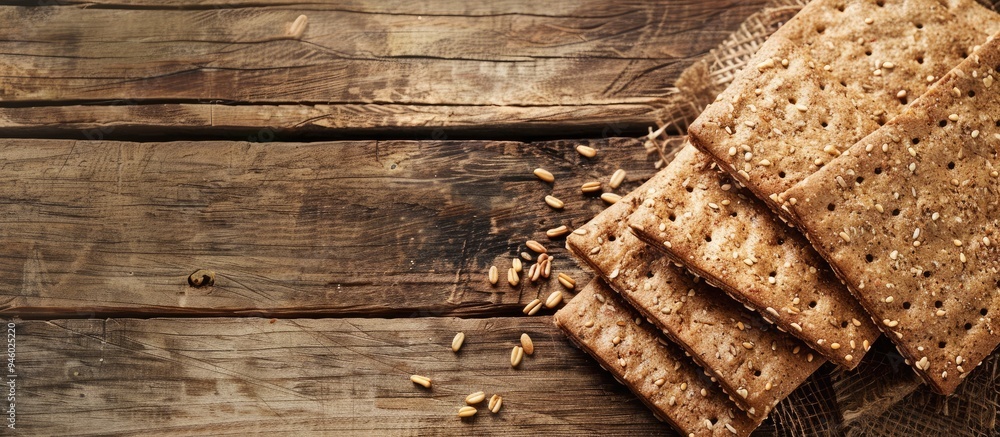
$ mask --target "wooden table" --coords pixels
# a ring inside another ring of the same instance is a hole
[[[683,69],[734,30],[762,1],[499,1],[495,2],[351,0],[333,3],[249,0],[235,7],[211,0],[59,0],[32,6],[0,6],[0,159],[0,311],[14,335],[14,363],[16,433],[25,435],[358,434],[638,435],[670,433],[635,398],[566,340],[551,323],[551,310],[530,318],[520,312],[526,302],[560,288],[556,281],[490,286],[485,277],[491,264],[505,271],[530,238],[545,242],[555,258],[554,269],[585,283],[590,278],[544,230],[560,225],[578,227],[606,206],[599,198],[579,193],[583,181],[606,180],[619,167],[629,172],[622,194],[653,174],[655,160],[635,138],[657,123],[661,111],[677,98],[672,84]],[[480,390],[504,395],[504,410],[462,421],[455,415],[466,394]],[[533,336],[537,352],[513,370],[508,355],[522,332]],[[530,171],[541,166],[556,174],[554,186],[537,180]],[[411,373],[433,377],[432,391],[410,383]],[[451,338],[460,330],[468,336],[460,353],[450,351]],[[542,203],[547,193],[567,201],[561,212]],[[577,144],[600,150],[593,160],[575,153]],[[302,33],[290,28],[300,14],[308,17]]]

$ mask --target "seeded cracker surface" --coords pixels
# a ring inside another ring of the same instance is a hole
[[[759,425],[763,418],[755,420],[748,417],[684,355],[682,351],[668,342],[648,323],[635,323],[638,315],[599,279],[590,283],[554,316],[554,322],[578,346],[593,357],[620,382],[625,385],[653,410],[657,417],[667,421],[685,435],[708,436],[746,436]]]
[[[689,131],[694,145],[703,150],[777,212],[787,217],[780,194],[818,169],[883,123],[900,113],[907,102],[921,95],[933,82],[957,64],[974,47],[1000,28],[1000,16],[969,0],[885,0],[873,1],[814,0],[765,42],[748,65],[710,107],[692,125]]]
[[[673,161],[656,176],[643,203],[628,219],[637,236],[756,311],[834,362],[847,368],[856,367],[880,333],[859,304],[800,233],[782,223],[756,198],[736,186],[728,175],[717,170],[709,157],[688,145],[679,152]]]
[[[1000,66],[1000,40],[994,39],[970,56],[896,118],[855,145],[845,154],[786,193],[786,198],[795,200],[791,210],[813,243],[852,288],[856,296],[921,377],[939,393],[952,393],[967,373],[974,369],[1000,342],[1000,327],[993,319],[1000,309],[1000,190],[1000,83],[996,83]]]
[[[807,379],[825,360],[799,340],[775,329],[755,314],[721,292],[700,282],[639,240],[629,231],[625,218],[640,202],[647,189],[657,184],[659,175],[603,212],[568,238],[567,244],[573,253],[603,275],[607,283],[692,357],[701,366],[709,372],[742,409],[765,418],[772,408]]]

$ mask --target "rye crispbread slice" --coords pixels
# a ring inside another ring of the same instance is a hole
[[[1000,326],[992,319],[1000,310],[1000,177],[1000,82],[1000,41],[994,38],[951,71],[899,116],[852,147],[845,154],[785,193],[793,214],[817,249],[852,289],[865,308],[927,383],[938,393],[952,393],[963,377],[1000,343]]]
[[[641,201],[641,194],[659,182],[653,179],[606,210],[568,237],[567,246],[576,256],[601,273],[607,283],[674,342],[681,347],[714,378],[739,406],[753,416],[766,417],[773,407],[806,380],[825,360],[802,342],[778,330],[718,290],[706,285],[636,238],[628,229],[626,217]]]
[[[710,436],[748,436],[764,419],[753,419],[744,413],[684,355],[683,351],[660,335],[653,326],[645,322],[599,279],[595,279],[554,315],[554,323],[578,346],[597,360],[600,365],[634,393],[653,411],[657,418],[666,421],[685,435]]]
[[[862,308],[800,233],[782,223],[757,199],[734,184],[729,176],[717,169],[710,158],[689,145],[679,152],[673,161],[657,175],[650,187],[655,189],[628,219],[637,236],[734,298],[755,310],[782,329],[803,340],[811,347],[837,364],[850,369],[856,366],[880,333]]]
[[[708,107],[688,130],[694,145],[710,155],[724,169],[785,218],[789,218],[780,194],[839,155],[842,151],[902,111],[908,101],[920,96],[934,81],[957,64],[970,50],[1000,28],[1000,16],[970,0],[882,0],[874,1],[816,0],[807,5],[764,43],[747,66],[713,104]]]

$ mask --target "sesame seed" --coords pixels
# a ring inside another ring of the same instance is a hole
[[[521,346],[515,346],[512,350],[511,354],[510,359],[511,366],[515,368],[519,366],[523,359],[524,351]]]
[[[964,253],[960,253],[960,260],[962,263],[966,263],[967,261],[967,259]]]
[[[684,383],[681,384],[680,388],[682,391],[687,389],[688,385],[685,381]]]
[[[895,67],[894,63],[890,62],[885,62],[882,64],[882,68],[889,69],[891,69]]]
[[[841,231],[839,234],[839,235],[844,241],[849,243],[851,240],[850,236],[845,232]]]
[[[490,267],[488,275],[488,279],[489,281],[492,285],[496,285],[499,279],[497,267],[495,265]]]
[[[626,175],[625,171],[621,169],[617,169],[610,178],[609,185],[613,189],[617,189],[621,185],[624,180]]]
[[[611,193],[603,193],[600,197],[602,200],[609,204],[614,204],[621,200],[621,196],[617,194]]]
[[[918,227],[919,228],[915,228],[914,233],[913,231],[912,239],[917,240],[920,234],[920,228]]]
[[[793,349],[792,353],[794,354],[798,354],[800,352],[801,348],[800,346],[795,346]]]
[[[432,384],[431,379],[423,376],[417,375],[411,375],[410,379],[412,382],[422,386],[426,388],[431,388]]]
[[[744,326],[743,322],[737,322],[737,326],[740,331],[743,331],[745,328],[745,324]]]
[[[814,358],[813,355],[814,354],[809,353],[808,355],[807,353],[807,362],[812,362]]]
[[[849,188],[842,176],[839,175],[835,178],[838,184],[841,188],[845,189]]]
[[[961,91],[959,88],[955,87],[953,87],[952,91],[955,96],[957,97],[961,97]]]
[[[533,172],[536,177],[541,180],[545,182],[552,183],[555,179],[553,175],[548,171],[542,168],[536,168]]]
[[[508,271],[507,279],[510,286],[515,287],[519,284],[520,280],[518,273],[512,268],[511,267]]]
[[[562,291],[556,290],[551,293],[548,297],[545,302],[545,307],[550,309],[555,307],[559,305],[562,301]]]
[[[704,388],[703,387],[700,391],[701,396],[706,397],[707,397],[707,390]]]
[[[891,320],[887,319],[884,319],[883,322],[886,326],[891,327],[895,327],[898,325],[898,321]]]
[[[889,296],[884,299],[884,301],[887,303],[892,303],[894,300],[893,296]]]
[[[870,17],[866,17],[868,18],[865,18],[864,22],[869,25],[873,24],[874,20],[874,19]]]
[[[948,116],[949,120],[956,122],[959,120],[959,116],[958,115],[953,113]]]
[[[808,108],[806,105],[802,104],[796,104],[795,107],[801,112],[805,112],[809,109]]]
[[[853,360],[853,356],[850,354],[848,354],[844,356],[844,360],[848,362],[854,361]]]
[[[481,391],[470,394],[466,397],[465,402],[470,405],[477,404],[485,400],[485,393]]]
[[[956,365],[960,365],[963,363],[963,359],[962,356],[959,355],[958,357],[957,355],[955,361]]]
[[[946,311],[942,309],[938,309],[935,314],[936,316],[940,317],[945,315],[946,313]]]
[[[604,303],[605,303],[606,299],[603,295],[599,294],[596,294],[595,297],[599,302]]]
[[[748,349],[752,349],[754,345],[750,342],[743,342],[742,344],[744,348]]]
[[[880,204],[875,204],[875,209],[880,213],[884,213],[884,209],[882,205]]]
[[[739,388],[738,390],[737,388],[737,392],[741,397],[746,398],[747,398],[749,394],[747,389],[743,388]]]
[[[786,59],[782,59],[781,64],[783,67],[787,67],[789,65],[789,61]]]
[[[750,152],[746,152],[744,155],[744,160],[748,162],[753,158],[753,154]]]
[[[451,344],[451,348],[454,352],[458,352],[461,348],[464,342],[465,336],[464,332],[458,332],[454,337]]]
[[[567,226],[562,225],[555,228],[550,229],[545,232],[547,237],[552,238],[557,238],[566,235],[569,231]]]
[[[881,69],[877,69],[873,71],[873,75],[876,76],[880,76],[882,75],[882,71]]]
[[[832,67],[831,66],[827,64],[828,65],[824,65],[823,68],[824,71],[831,71],[832,69]]]
[[[577,152],[581,155],[588,158],[592,158],[596,156],[597,152],[594,148],[588,146],[580,145],[576,147]]]
[[[588,328],[589,328],[594,326],[594,321],[590,320],[588,320],[585,324],[584,326]]]
[[[915,172],[916,167],[916,163],[910,163],[908,167],[908,168],[911,172]]]
[[[720,202],[723,206],[727,206],[730,205],[731,202],[727,199],[725,199]]]
[[[798,331],[801,332],[803,329],[800,324],[796,323],[791,323],[790,325]]]
[[[838,343],[835,342],[830,344],[830,348],[833,350],[837,350],[842,346]]]
[[[885,143],[881,146],[881,148],[883,152],[887,152],[888,150],[888,145],[889,144]]]
[[[776,317],[778,317],[780,316],[779,312],[772,307],[768,307],[767,306],[766,311],[770,313]]]
[[[990,244],[990,239],[987,237],[983,237],[982,241],[985,246],[989,247],[991,243]]]
[[[857,319],[856,318],[852,318],[852,324],[857,327],[860,327],[862,323]]]
[[[954,239],[953,242],[953,244],[957,247],[959,247],[963,245],[963,243],[962,241],[958,239]]]
[[[770,58],[766,60],[757,65],[757,69],[760,71],[763,71],[767,69],[772,68],[775,64],[774,60]]]
[[[980,132],[977,130],[973,130],[971,133],[971,137],[973,138],[977,138],[978,137]]]
[[[941,215],[937,212],[936,212],[932,214],[932,220],[936,221],[940,216]]]
[[[769,391],[770,390],[774,387],[773,386],[771,382],[767,382],[765,386],[765,390]]]
[[[490,399],[488,403],[488,409],[494,414],[498,413],[502,406],[502,398],[499,394],[494,394]]]
[[[889,255],[892,260],[896,260],[898,256],[898,251],[894,250]]]
[[[737,150],[736,147],[730,147],[728,152],[729,154],[729,156],[734,156],[737,154]]]
[[[726,429],[732,433],[733,434],[738,434],[737,430],[730,424],[728,423],[725,424]]]
[[[717,204],[713,203],[709,203],[708,206],[713,209],[719,209],[719,206]]]
[[[747,258],[748,259],[744,259],[743,261],[746,265],[751,266],[753,265],[753,261],[751,259]]]
[[[527,315],[533,315],[537,313],[540,309],[542,305],[541,300],[536,298],[530,302],[526,305],[522,312]]]
[[[917,153],[915,149],[911,147],[909,147],[908,150],[909,154],[914,157],[918,156],[917,155]]]

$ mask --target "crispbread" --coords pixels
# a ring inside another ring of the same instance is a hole
[[[1000,177],[1000,82],[1000,73],[1000,40],[993,39],[968,58],[897,117],[849,149],[847,153],[785,193],[796,218],[818,250],[827,258],[872,316],[935,391],[951,394],[964,376],[1000,343],[1000,327],[992,319],[1000,310]]]
[[[578,346],[592,356],[621,383],[625,385],[653,410],[657,417],[668,422],[685,435],[716,436],[748,435],[764,420],[750,418],[736,407],[717,386],[701,373],[696,365],[686,358],[681,350],[658,334],[652,325],[642,322],[636,313],[597,278],[589,284],[553,317],[554,322]],[[655,383],[662,379],[661,387]]]
[[[1000,28],[1000,16],[969,0],[883,0],[873,1],[815,0],[808,5],[764,43],[749,64],[689,129],[693,144],[713,157],[718,163],[778,213],[788,217],[779,194],[812,173],[887,120],[900,113],[906,102],[922,94],[930,84],[960,61],[967,51]]]
[[[606,210],[567,239],[567,245],[573,253],[603,275],[608,284],[681,347],[719,383],[741,408],[755,416],[766,417],[770,410],[804,381],[825,360],[800,341],[773,328],[758,316],[727,297],[719,290],[706,286],[640,241],[629,231],[625,218],[640,201],[642,192],[660,182],[655,178]]]
[[[868,320],[868,316],[802,235],[778,221],[762,203],[733,184],[729,176],[715,169],[711,159],[688,145],[678,153],[674,160],[653,179],[649,187],[654,190],[628,219],[638,237],[753,309],[781,328],[805,341],[814,349],[845,368],[854,368],[880,333]]]

